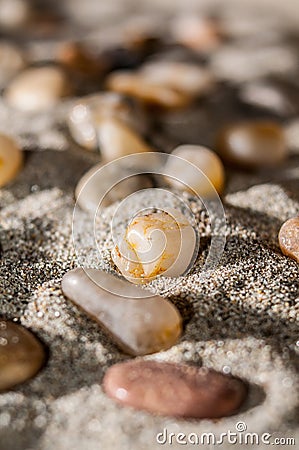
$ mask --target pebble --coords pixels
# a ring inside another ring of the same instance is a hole
[[[0,25],[5,28],[11,29],[15,29],[22,26],[27,23],[31,15],[31,9],[28,1],[24,0],[0,0]]]
[[[58,48],[57,53],[57,60],[67,68],[72,71],[92,79],[94,78],[97,79],[102,76],[106,67],[105,62],[98,58],[94,55],[86,48],[81,44],[74,42],[66,42],[61,44]]]
[[[270,167],[280,164],[286,157],[288,152],[284,133],[282,128],[274,122],[265,121],[250,122],[238,123],[227,127],[219,133],[216,146],[221,157],[229,163],[245,168],[252,169],[263,167]]]
[[[22,326],[8,321],[0,321],[0,391],[4,391],[12,388],[16,385],[24,382],[36,375],[43,365],[45,361],[45,352],[42,345],[33,334]]]
[[[83,269],[79,268],[67,272],[62,279],[62,287],[63,293],[108,331],[115,343],[124,351],[132,355],[145,355],[169,348],[176,343],[182,332],[181,317],[175,306],[168,301],[159,296],[154,296],[146,298],[139,298],[144,296],[144,290],[121,279],[96,269]],[[117,295],[113,294],[116,289],[122,294]]]
[[[127,71],[120,71],[111,74],[107,80],[107,87],[112,90],[136,98],[145,104],[151,105],[167,109],[175,109],[184,107],[190,103],[191,99],[190,97],[170,87],[160,84],[153,80],[148,79],[140,73],[136,73]]]
[[[140,284],[148,282],[160,275],[172,277],[177,277],[184,274],[189,270],[194,259],[197,253],[197,236],[194,228],[178,210],[170,209],[165,211],[157,212],[151,212],[147,214],[137,216],[128,224],[125,235],[114,248],[111,255],[114,262],[124,277],[133,283]]]
[[[288,220],[283,224],[279,232],[279,243],[282,253],[298,262],[299,264],[299,217],[295,217]]]
[[[23,154],[22,152],[13,139],[5,135],[0,134],[0,187],[3,186],[9,182],[14,178],[21,168],[23,160]]]
[[[52,108],[56,105],[60,98],[67,94],[69,92],[69,88],[67,78],[63,71],[59,67],[51,66],[46,66],[44,67],[40,67],[30,68],[22,72],[14,78],[6,90],[4,95],[6,100],[9,105],[19,110],[36,112]]]
[[[19,71],[24,68],[25,64],[25,59],[23,54],[19,48],[12,44],[7,42],[0,42],[0,87],[2,87]]]
[[[97,139],[97,124],[100,124],[103,119],[108,118],[113,118],[118,119],[135,129],[144,132],[146,127],[144,116],[141,109],[134,101],[130,101],[122,95],[112,92],[103,92],[83,97],[76,101],[70,110],[67,118],[67,122],[71,136],[79,145],[89,150],[96,150],[98,146]]]
[[[181,145],[174,150],[171,154],[178,158],[169,158],[162,173],[169,175],[166,178],[169,185],[175,188],[192,191],[193,190],[198,195],[206,197],[212,197],[216,195],[216,190],[219,194],[223,191],[225,178],[225,173],[223,165],[220,159],[215,152],[205,147],[196,145]],[[191,163],[192,165],[184,164],[179,157]],[[199,169],[202,173],[194,169],[194,165]],[[186,183],[187,185],[183,184],[182,182]]]
[[[232,415],[237,411],[245,399],[247,392],[246,385],[239,379],[219,373],[213,370],[187,365],[152,361],[136,360],[113,365],[108,369],[103,381],[103,386],[106,394],[124,406],[129,406],[139,410],[144,410],[157,415],[201,419],[214,419]]]

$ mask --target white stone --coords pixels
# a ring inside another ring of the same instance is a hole
[[[6,28],[16,28],[25,24],[30,16],[30,8],[29,4],[27,0],[0,0],[0,25]]]

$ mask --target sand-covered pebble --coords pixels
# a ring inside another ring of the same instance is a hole
[[[21,168],[23,160],[23,155],[21,150],[16,143],[12,138],[2,134],[0,134],[0,187],[3,186],[12,180],[17,174]]]

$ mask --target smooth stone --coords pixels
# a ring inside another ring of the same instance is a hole
[[[135,73],[127,71],[118,71],[110,75],[107,80],[107,87],[112,90],[136,98],[145,104],[159,107],[167,109],[175,109],[184,107],[190,103],[192,99],[188,96],[170,87],[158,83],[153,80],[149,80],[140,73]]]
[[[2,320],[0,323],[0,391],[4,391],[12,388],[18,384],[26,381],[36,375],[37,373],[42,367],[45,361],[45,352],[43,346],[39,341],[32,333],[22,326],[9,321]]]
[[[299,217],[295,217],[288,220],[283,224],[279,232],[279,243],[282,253],[298,262],[299,264]]]
[[[238,166],[251,169],[276,166],[282,162],[286,157],[288,152],[284,132],[282,128],[274,122],[266,121],[252,122],[237,123],[227,127],[220,132],[217,138],[216,147],[221,157],[229,163]]]
[[[119,120],[112,118],[104,118],[99,124],[97,128],[97,133],[100,151],[104,161],[109,162],[121,157],[136,153],[151,152],[156,151],[145,143],[141,137],[132,129],[124,123]]]
[[[62,287],[63,293],[85,312],[100,324],[107,331],[118,346],[127,353],[134,355],[145,355],[169,348],[176,343],[182,333],[181,317],[175,306],[168,301],[159,296],[154,296],[146,298],[137,298],[144,295],[144,290],[123,280],[96,269],[80,269],[72,270],[65,274],[62,280]],[[116,289],[123,293],[124,297],[110,293]],[[126,295],[132,298],[125,297]]]
[[[10,43],[6,42],[0,42],[0,87],[4,86],[17,72],[24,68],[25,64],[25,59],[23,53],[14,45]]]
[[[287,145],[291,153],[295,154],[299,154],[299,120],[298,118],[289,122],[284,128]]]
[[[112,92],[103,92],[83,97],[76,101],[69,111],[67,122],[71,136],[79,145],[89,150],[96,150],[98,146],[97,137],[97,126],[101,123],[103,119],[110,118],[118,119],[134,129],[134,130],[144,132],[146,127],[144,115],[142,111],[135,102],[130,101],[122,95]]]
[[[78,43],[74,42],[64,42],[58,47],[57,54],[57,60],[67,68],[72,71],[92,79],[97,79],[102,76],[106,68],[104,61],[92,54],[89,50],[82,45]]]
[[[36,112],[52,108],[56,105],[60,98],[66,95],[69,91],[68,81],[66,75],[59,67],[51,66],[30,68],[22,72],[14,78],[6,90],[4,94],[6,100],[9,105],[19,110]]]
[[[149,177],[145,175],[133,176],[124,179],[114,186],[110,186],[110,189],[102,200],[102,187],[105,181],[105,185],[109,184],[110,171],[101,171],[98,175],[94,175],[103,167],[103,164],[99,164],[94,166],[86,173],[83,176],[79,181],[76,187],[75,196],[81,208],[86,211],[93,213],[95,213],[100,205],[106,207],[117,201],[121,200],[133,193],[142,189],[153,187],[153,183]],[[103,181],[103,177],[107,177],[107,179]],[[122,175],[126,176],[125,171]]]
[[[24,25],[29,19],[31,15],[31,10],[29,2],[26,0],[0,0],[0,24],[3,28],[14,29]]]
[[[199,368],[187,365],[152,361],[137,360],[112,365],[104,376],[103,385],[106,394],[124,406],[129,406],[139,410],[144,410],[157,415],[202,419],[213,419],[233,415],[240,407],[247,396],[247,387],[241,380],[206,368]]]
[[[13,139],[7,136],[0,134],[0,187],[3,186],[12,180],[17,174],[22,167],[23,159],[23,154],[21,150]]]
[[[171,154],[187,161],[196,166],[204,175],[197,171],[191,166],[182,165],[181,161],[178,159],[169,159],[165,166],[163,173],[170,175],[165,177],[169,185],[172,187],[184,190],[194,191],[198,195],[206,197],[212,197],[216,195],[216,190],[219,194],[223,191],[225,178],[225,173],[223,165],[216,153],[206,147],[194,145],[183,145],[176,148]],[[182,183],[182,181],[187,182],[188,186]]]
[[[142,215],[136,217],[128,224],[125,235],[122,239],[114,248],[111,255],[114,262],[124,277],[133,283],[140,284],[148,282],[160,275],[172,277],[177,277],[184,274],[189,270],[195,254],[197,250],[197,236],[193,227],[183,215],[178,210],[170,209],[168,212],[154,212]]]
[[[213,77],[207,70],[194,64],[190,64],[181,62],[165,61],[157,61],[155,62],[148,63],[141,67],[140,73],[147,81],[164,86],[169,87],[186,95],[197,96],[208,93],[213,85]]]

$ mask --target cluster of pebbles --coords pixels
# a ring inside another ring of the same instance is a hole
[[[99,437],[104,448],[154,448],[155,436],[162,424],[184,432],[209,429],[221,432],[243,417],[253,432],[290,429],[294,425],[297,396],[295,365],[298,348],[298,280],[299,244],[298,151],[299,145],[298,68],[297,31],[290,25],[284,27],[274,14],[263,22],[256,12],[240,11],[237,20],[232,11],[170,15],[130,19],[115,26],[90,23],[90,28],[66,18],[68,7],[53,10],[53,6],[19,0],[0,0],[0,197],[2,209],[0,231],[2,305],[0,309],[0,447],[6,450],[53,448],[53,437],[57,438],[57,448],[98,448]],[[129,195],[156,187],[169,189],[188,204],[196,223],[189,223],[182,210],[165,201],[165,212],[157,200],[156,209],[121,225],[126,232],[115,246],[110,226],[120,201]],[[114,180],[113,161],[132,154],[155,155],[160,152],[170,155],[159,178],[144,174],[126,179],[106,195],[100,215],[96,213],[102,186]],[[206,278],[200,274],[214,236],[226,237],[226,246],[219,265]],[[221,195],[228,223],[221,229],[212,227],[213,217],[208,216]],[[76,253],[72,240],[72,212],[77,200],[81,254]],[[91,238],[96,217],[98,249]],[[216,422],[190,422],[186,419],[222,419]],[[111,439],[112,426],[119,427],[119,437]],[[75,408],[81,409],[84,417],[72,418]],[[107,397],[128,408],[115,406]],[[79,268],[83,256],[85,269]],[[79,38],[74,39],[74,27]]]

